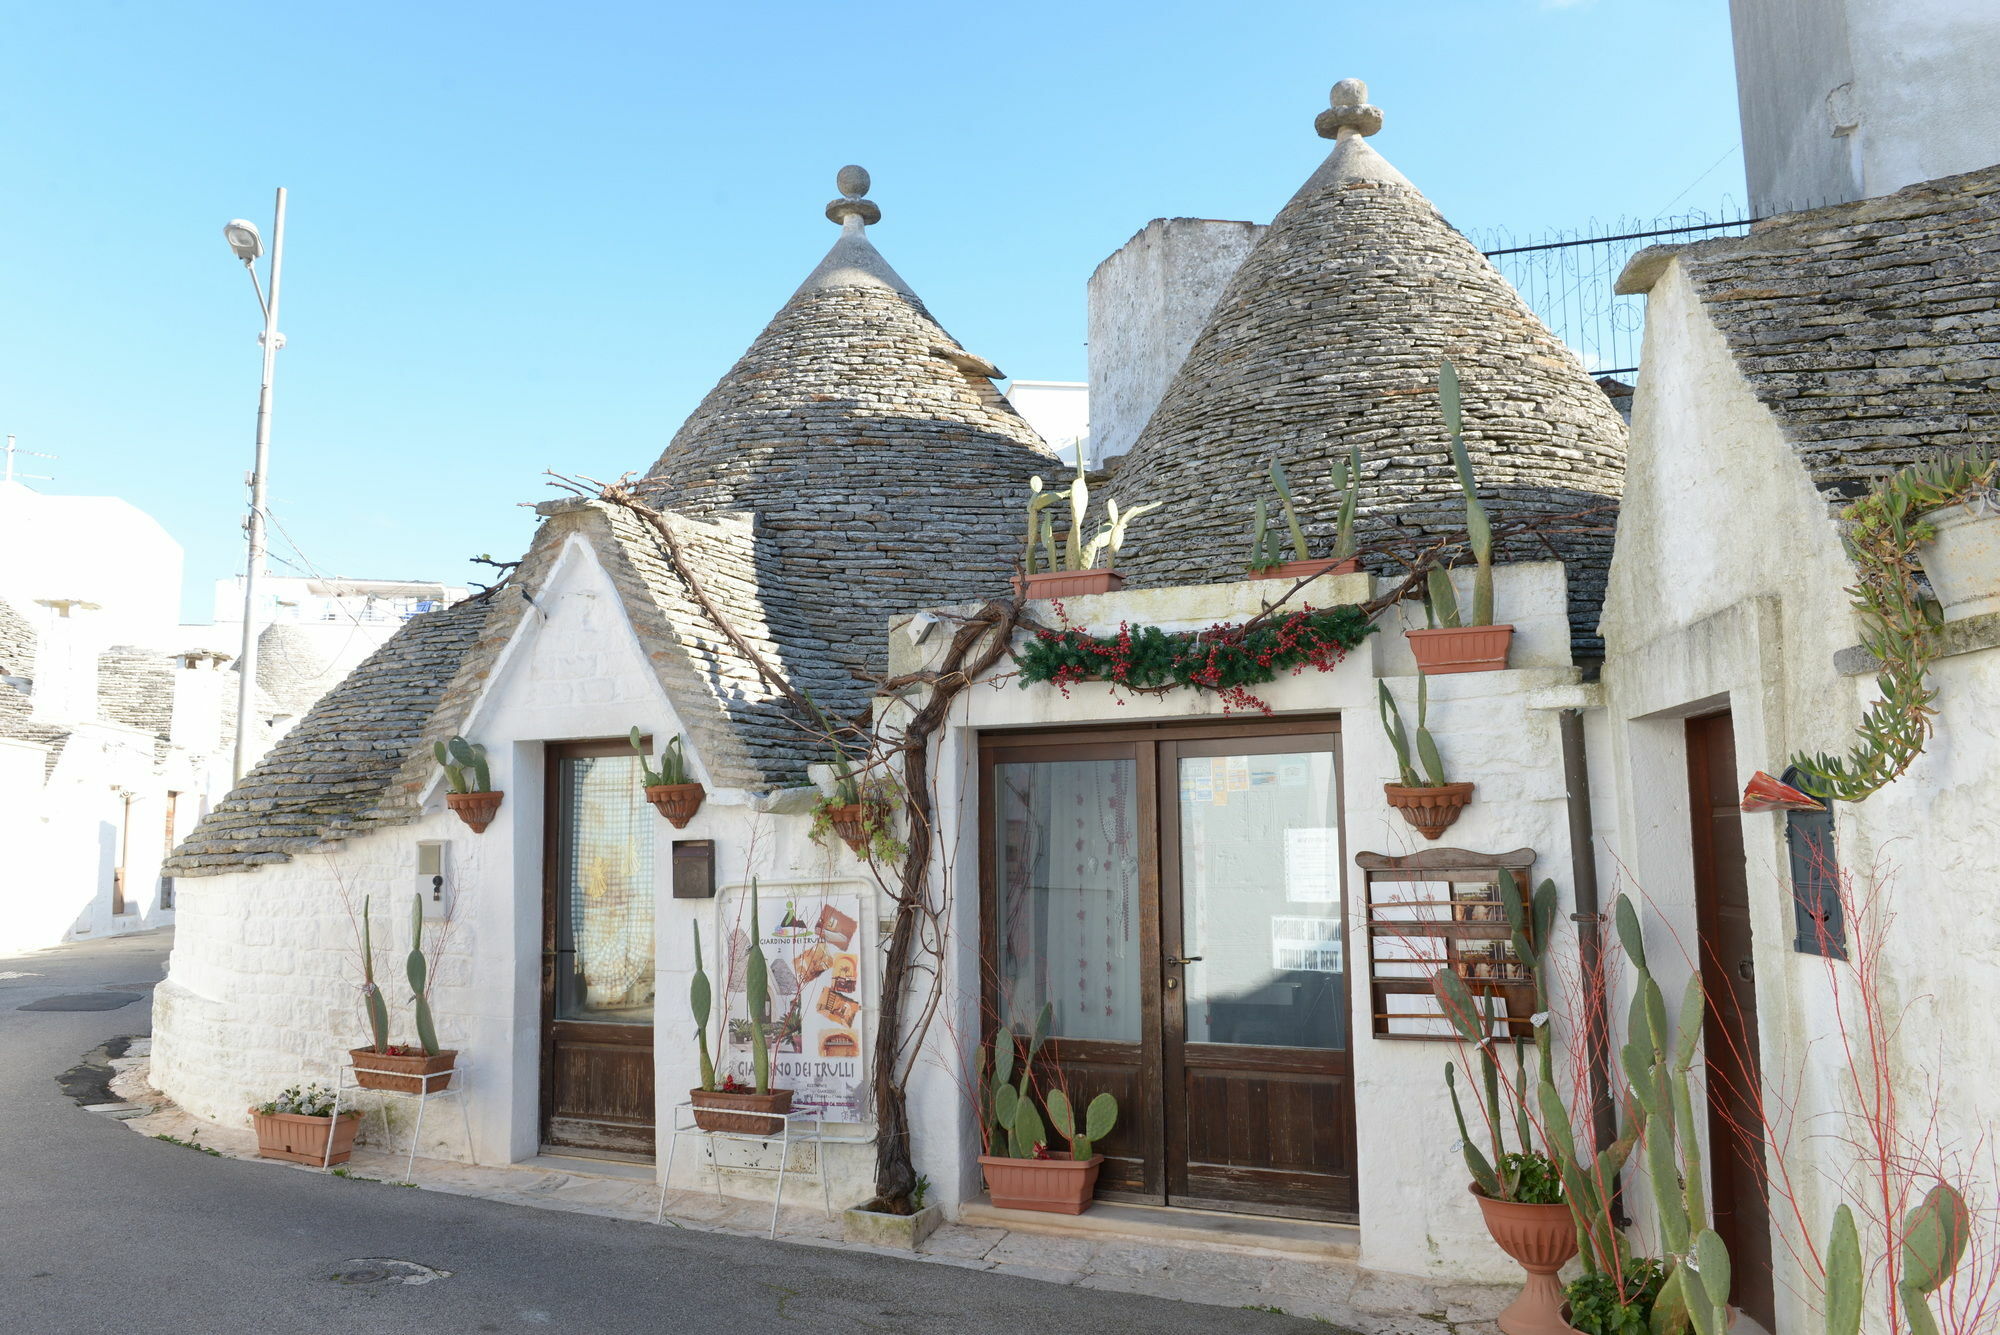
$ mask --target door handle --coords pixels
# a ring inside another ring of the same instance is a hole
[[[1203,957],[1198,956],[1184,957],[1169,956],[1165,958],[1164,963],[1170,966],[1183,965],[1201,961]]]

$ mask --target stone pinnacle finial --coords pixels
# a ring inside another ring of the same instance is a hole
[[[1362,80],[1349,78],[1338,81],[1330,92],[1330,108],[1319,113],[1314,124],[1320,137],[1337,140],[1356,135],[1371,136],[1379,131],[1384,120],[1381,108],[1367,104],[1367,86]]]
[[[845,227],[849,219],[858,219],[861,226],[871,225],[880,221],[881,211],[874,202],[864,197],[871,184],[869,173],[862,167],[851,164],[840,168],[835,181],[843,197],[830,202],[825,211],[828,219]]]

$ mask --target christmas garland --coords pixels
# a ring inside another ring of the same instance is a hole
[[[1014,658],[1022,687],[1051,682],[1067,696],[1072,683],[1099,681],[1138,692],[1160,694],[1178,687],[1214,691],[1229,709],[1271,710],[1248,689],[1306,669],[1330,670],[1377,628],[1359,605],[1345,605],[1256,617],[1245,623],[1214,625],[1203,631],[1169,631],[1150,625],[1134,628],[1122,622],[1116,635],[1101,636],[1073,627],[1040,630]]]

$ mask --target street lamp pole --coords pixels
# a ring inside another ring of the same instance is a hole
[[[276,353],[283,344],[278,325],[287,192],[281,187],[276,190],[268,298],[258,283],[255,262],[262,247],[254,227],[239,220],[225,227],[226,238],[249,272],[265,317],[262,341],[262,374],[257,417],[254,467],[249,479],[250,499],[241,650],[238,657],[239,684],[233,779],[240,781],[249,767],[257,669],[258,631],[256,621],[266,557],[266,493],[272,396]]]

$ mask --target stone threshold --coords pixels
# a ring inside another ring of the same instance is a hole
[[[1352,1260],[1359,1255],[1359,1229],[1354,1226],[1329,1222],[1178,1207],[1098,1201],[1078,1216],[999,1208],[984,1196],[961,1207],[958,1221],[963,1225],[1001,1227],[1014,1231],[1059,1236],[1142,1242],[1179,1242],[1254,1256],[1305,1257]]]

